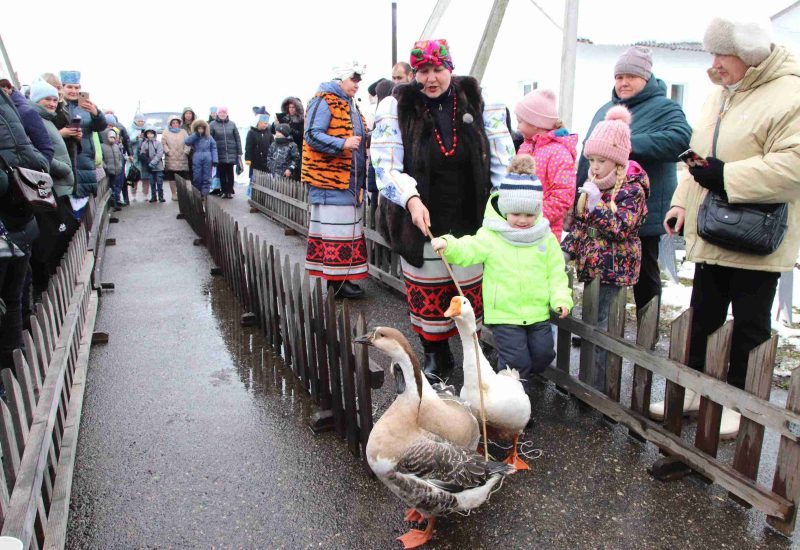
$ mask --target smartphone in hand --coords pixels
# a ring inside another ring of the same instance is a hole
[[[678,158],[690,167],[705,167],[708,165],[707,161],[698,154],[691,149],[688,149],[679,155]]]

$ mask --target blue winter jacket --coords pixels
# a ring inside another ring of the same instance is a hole
[[[309,202],[313,204],[336,205],[357,205],[361,199],[360,192],[364,189],[367,175],[366,156],[366,144],[367,132],[355,102],[343,90],[337,81],[333,81],[320,84],[318,93],[332,93],[350,103],[351,122],[354,130],[354,135],[361,136],[362,140],[359,148],[353,152],[350,174],[349,188],[345,190],[323,189],[309,186]],[[328,135],[327,133],[331,120],[331,112],[325,100],[321,97],[314,97],[308,105],[304,137],[305,142],[314,149],[320,152],[335,154],[342,154],[345,139]]]
[[[108,126],[103,112],[98,108],[97,115],[93,115],[78,106],[78,102],[68,100],[66,104],[70,119],[80,116],[82,133],[81,149],[77,157],[77,183],[74,197],[79,198],[95,195],[97,187],[96,168],[95,158],[96,154],[93,136],[93,132],[103,132]]]
[[[678,155],[688,149],[692,131],[680,106],[666,97],[666,84],[652,75],[641,92],[628,99],[621,99],[612,89],[612,100],[598,110],[593,119],[587,135],[587,139],[598,122],[603,121],[606,113],[612,106],[620,104],[626,106],[632,113],[631,132],[631,143],[632,147],[630,159],[638,162],[648,175],[650,186],[650,195],[647,202],[648,214],[639,234],[643,237],[657,236],[665,233],[662,223],[677,185],[676,164]],[[578,165],[576,182],[579,187],[587,180],[589,165],[588,161],[582,153]]]
[[[30,101],[16,89],[12,89],[10,96],[12,101],[16,107],[21,121],[26,132],[34,146],[46,157],[49,163],[54,158],[54,147],[51,139],[38,112]]]
[[[218,149],[215,139],[211,137],[207,134],[202,136],[196,131],[184,139],[185,144],[193,148],[192,161],[193,170],[196,172],[198,168],[207,167],[210,171],[211,165],[219,162]],[[199,125],[204,125],[207,133],[209,128],[207,122],[200,120],[192,125],[193,131]]]
[[[193,158],[208,158],[213,163],[218,163],[218,152],[215,140],[209,136],[201,136],[195,133],[185,139],[185,144],[193,148]]]

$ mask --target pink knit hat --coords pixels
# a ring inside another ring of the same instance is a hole
[[[631,137],[630,124],[632,116],[629,110],[621,105],[613,106],[606,114],[605,120],[598,123],[584,145],[583,155],[587,157],[594,155],[614,161],[618,165],[627,165],[631,150]]]
[[[521,120],[539,128],[547,130],[552,130],[557,124],[559,119],[556,107],[556,94],[550,90],[534,90],[526,95],[515,105],[515,115]]]

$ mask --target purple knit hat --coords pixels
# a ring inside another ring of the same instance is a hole
[[[611,160],[617,164],[623,166],[627,164],[631,150],[631,137],[630,124],[632,116],[629,110],[621,105],[613,106],[606,114],[605,120],[597,124],[584,145],[583,156],[588,157],[594,155]]]

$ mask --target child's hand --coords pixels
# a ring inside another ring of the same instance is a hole
[[[570,312],[570,308],[569,308],[565,306],[559,306],[555,308],[555,311],[559,314],[559,318],[563,319],[567,317],[568,316]]]
[[[581,191],[587,194],[586,208],[587,212],[593,211],[599,202],[601,197],[601,193],[597,185],[592,181],[586,181],[583,185],[580,190]]]
[[[441,238],[433,238],[431,242],[432,248],[433,246],[434,251],[438,252],[446,250],[448,244],[446,240]]]

